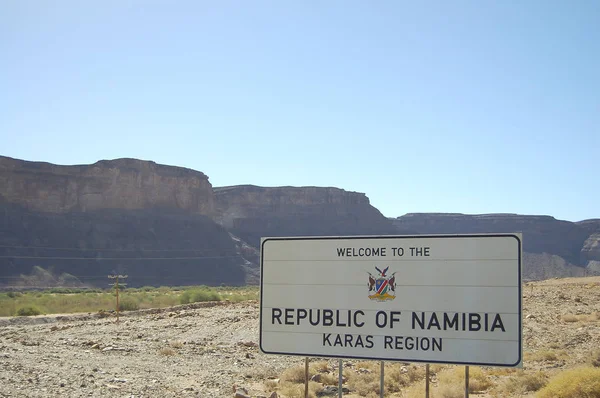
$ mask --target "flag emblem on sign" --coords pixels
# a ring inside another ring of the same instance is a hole
[[[379,275],[378,277],[374,277],[370,272],[369,275],[369,280],[368,282],[369,292],[374,292],[368,296],[371,300],[382,301],[386,301],[395,299],[395,290],[396,286],[395,281],[395,272],[387,277],[386,273],[389,271],[389,266],[382,270],[377,267],[375,267]]]

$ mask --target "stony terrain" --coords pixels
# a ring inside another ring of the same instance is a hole
[[[118,324],[114,315],[88,314],[10,318],[0,318],[0,397],[232,397],[234,384],[245,387],[251,396],[270,396],[262,382],[278,378],[284,369],[303,363],[303,358],[262,355],[257,348],[259,303],[255,302],[232,303],[223,302],[185,305],[162,310],[147,310],[121,314]],[[525,371],[543,370],[549,375],[588,361],[591,353],[600,347],[600,277],[556,279],[530,283],[524,287],[523,329],[524,330]]]

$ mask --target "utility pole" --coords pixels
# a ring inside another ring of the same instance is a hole
[[[110,279],[115,279],[115,283],[114,284],[116,291],[116,309],[117,319],[116,321],[118,324],[119,320],[119,288],[120,286],[119,282],[119,278],[123,279],[127,279],[128,275],[108,275],[109,280]],[[124,286],[128,285],[125,283],[120,284]],[[108,284],[111,285],[113,284]]]

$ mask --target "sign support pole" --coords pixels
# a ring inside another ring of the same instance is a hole
[[[309,374],[309,358],[307,357],[305,357],[305,392],[304,397],[307,398],[308,398],[308,390],[309,378],[308,380]]]
[[[381,361],[380,368],[380,398],[384,398],[384,361]]]
[[[338,368],[339,372],[338,387],[338,397],[341,398],[342,398],[343,391],[342,393],[343,375],[343,364],[342,359],[339,359],[339,363]]]
[[[120,285],[119,282],[119,278],[123,278],[124,279],[128,277],[127,275],[108,275],[108,278],[112,279],[116,279],[114,286],[116,290],[116,313],[117,317],[116,321],[118,324],[119,320],[119,312],[120,308],[119,303],[119,289]],[[122,283],[121,285],[125,286],[126,284]]]
[[[465,384],[464,397],[467,398],[469,397],[469,366],[465,366]]]
[[[430,397],[430,365],[428,362],[426,365],[426,380],[425,393],[425,397],[428,398]]]

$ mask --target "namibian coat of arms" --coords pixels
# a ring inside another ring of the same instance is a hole
[[[368,281],[369,292],[375,292],[368,296],[371,300],[382,301],[386,301],[395,299],[395,290],[396,286],[395,281],[395,272],[388,276],[385,274],[389,271],[389,266],[382,271],[377,267],[374,268],[378,271],[379,275],[378,277],[374,277],[370,272],[369,275],[369,283]]]

